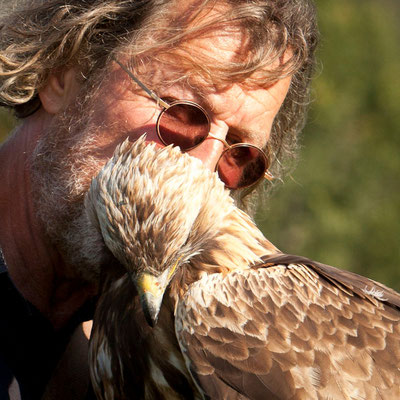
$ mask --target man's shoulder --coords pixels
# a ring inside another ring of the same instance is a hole
[[[3,396],[3,392],[8,395],[8,390],[15,377],[18,382],[23,400],[40,399],[46,386],[76,327],[83,321],[91,318],[93,306],[89,303],[82,307],[65,328],[56,331],[48,319],[28,301],[22,296],[13,283],[8,273],[4,259],[0,253],[0,382],[0,400],[9,398]]]

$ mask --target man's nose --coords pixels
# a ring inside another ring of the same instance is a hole
[[[215,171],[217,163],[221,155],[225,148],[224,142],[211,136],[208,137],[202,144],[188,152],[190,155],[195,157],[201,160],[206,168],[212,171]],[[221,138],[223,141],[226,138]],[[219,137],[222,135],[218,135],[218,139]]]

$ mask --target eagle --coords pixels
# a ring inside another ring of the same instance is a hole
[[[161,148],[141,138],[133,143],[126,141],[119,146],[110,160],[93,180],[85,200],[86,211],[91,225],[99,233],[107,250],[118,261],[102,268],[100,289],[90,342],[89,360],[92,385],[98,399],[230,399],[400,399],[400,294],[370,279],[299,256],[284,254],[267,240],[250,217],[236,206],[230,194],[216,174],[207,170],[200,161],[171,146]]]

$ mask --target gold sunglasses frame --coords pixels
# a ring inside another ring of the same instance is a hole
[[[248,185],[237,188],[229,188],[233,190],[244,189],[255,185],[263,178],[269,181],[274,179],[273,175],[269,173],[268,169],[270,166],[270,160],[263,149],[255,145],[248,143],[236,143],[232,145],[228,144],[225,140],[217,137],[210,131],[211,123],[210,118],[206,110],[200,105],[189,100],[177,100],[171,103],[167,102],[158,96],[154,91],[150,89],[142,82],[123,64],[115,58],[112,58],[130,78],[139,85],[139,87],[147,93],[157,104],[163,110],[161,110],[157,119],[156,126],[157,135],[163,144],[167,146],[169,144],[165,142],[161,135],[159,126],[162,115],[171,107],[178,104],[185,104],[193,106],[201,111],[207,119],[208,125],[208,134],[203,140],[195,145],[184,150],[185,152],[194,149],[204,142],[206,139],[211,138],[220,141],[226,148],[221,154],[216,164],[215,172],[218,172],[218,166],[220,161],[226,152],[238,147],[246,147],[253,148],[259,151],[264,158],[265,164],[265,170],[263,175],[254,182]]]

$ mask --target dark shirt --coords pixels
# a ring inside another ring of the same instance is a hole
[[[23,298],[14,285],[10,278],[0,250],[0,400],[9,400],[8,390],[14,376],[19,384],[22,400],[39,400],[42,396],[48,382],[75,329],[82,322],[93,318],[93,302],[86,304],[76,313],[67,326],[56,332],[49,321],[29,302]]]

